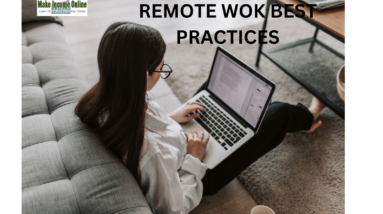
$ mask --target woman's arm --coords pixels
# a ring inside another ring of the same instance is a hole
[[[144,194],[153,213],[188,213],[198,205],[202,197],[203,189],[203,185],[201,181],[207,169],[206,165],[202,163],[199,159],[195,158],[189,154],[185,156],[181,169],[177,171],[177,164],[175,151],[167,150],[156,154],[149,159],[141,171],[142,180],[141,181],[141,187],[143,188]]]

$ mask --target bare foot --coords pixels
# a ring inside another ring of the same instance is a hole
[[[322,125],[322,121],[319,120],[319,121],[313,123],[310,129],[311,130],[302,130],[299,132],[311,133],[313,132]],[[286,133],[286,137],[287,136],[291,133]]]
[[[313,123],[310,129],[311,130],[303,130],[299,132],[313,133],[311,132],[313,132],[322,125],[322,121],[320,120],[318,121]]]
[[[313,97],[311,105],[310,104],[309,110],[313,115],[314,116],[313,123],[310,129],[311,130],[303,130],[299,132],[313,133],[316,129],[322,125],[322,121],[317,121],[321,111],[326,107],[320,100],[315,97]],[[287,136],[291,133],[287,133],[286,136]]]
[[[315,97],[313,97],[312,102],[309,108],[309,111],[313,114],[314,118],[314,123],[316,122],[318,118],[321,111],[326,107],[325,104],[323,104],[320,100]]]

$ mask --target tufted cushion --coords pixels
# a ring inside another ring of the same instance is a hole
[[[22,203],[23,213],[151,213],[139,187],[130,172],[117,157],[107,150],[96,134],[87,128],[74,113],[77,102],[87,89],[85,83],[65,41],[61,34],[59,25],[52,23],[40,23],[23,24],[22,41],[22,178]]]

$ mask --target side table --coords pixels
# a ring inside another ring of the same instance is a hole
[[[287,74],[307,90],[328,106],[332,110],[342,118],[344,119],[345,111],[343,102],[343,107],[333,100],[331,100],[320,92],[318,88],[307,82],[300,74],[300,72],[296,72],[290,68],[282,61],[273,56],[273,53],[293,48],[299,46],[307,44],[309,47],[307,50],[308,53],[313,53],[314,45],[319,45],[344,61],[345,56],[322,42],[317,39],[318,31],[320,30],[330,35],[339,41],[343,43],[345,42],[345,11],[344,6],[342,7],[334,8],[321,11],[313,10],[313,17],[310,18],[310,7],[304,7],[305,15],[302,19],[316,27],[313,37],[290,43],[263,50],[263,43],[260,44],[257,54],[255,67],[259,67],[261,54],[265,56]],[[305,4],[304,2],[297,0],[267,0],[265,19],[263,25],[262,30],[266,30],[270,6],[272,4],[279,4],[284,8],[290,4],[294,6],[289,8],[295,14],[301,14],[294,9],[296,4]],[[334,85],[334,89],[336,90],[336,85]],[[334,69],[339,71],[339,68]]]

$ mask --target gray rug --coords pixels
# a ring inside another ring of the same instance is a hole
[[[301,133],[295,133],[287,137],[282,144],[261,158],[253,164],[238,177],[257,203],[269,206],[279,214],[302,213],[306,214],[319,213],[344,213],[344,201],[345,193],[344,176],[345,154],[344,121],[329,109],[325,109],[322,113],[320,118],[324,124],[313,134]],[[166,62],[171,65],[174,71],[167,81],[173,91],[182,103],[187,101],[207,78],[209,73],[216,46],[216,44],[191,45],[185,42],[180,44],[171,44],[167,46]],[[298,102],[309,105],[311,101],[312,95],[294,81],[266,58],[262,57],[260,66],[257,70],[275,82],[277,86],[273,99],[294,104]],[[285,19],[271,20],[268,25],[268,29],[275,29],[279,31],[278,35],[280,39],[279,45],[313,36],[314,27],[300,19],[293,19]],[[238,37],[234,45],[228,44],[221,45],[227,50],[235,55],[250,66],[254,67],[258,45],[238,44]],[[344,45],[321,31],[318,36],[320,40],[344,54]],[[328,67],[335,67],[335,71],[340,68],[340,63],[330,60],[321,62]],[[245,30],[258,30],[262,28],[260,24],[241,29]],[[265,48],[273,46],[267,44]]]

